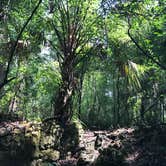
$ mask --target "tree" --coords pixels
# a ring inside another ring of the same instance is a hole
[[[84,59],[87,55],[85,53],[85,47],[87,47],[95,32],[93,32],[95,23],[97,20],[95,14],[95,6],[98,2],[91,0],[85,0],[87,1],[82,0],[78,1],[72,0],[71,1],[67,0],[56,0],[52,6],[54,9],[54,13],[52,17],[49,21],[50,26],[52,27],[56,35],[49,41],[51,45],[55,50],[56,55],[58,60],[61,72],[62,82],[60,89],[55,100],[55,108],[54,115],[58,120],[64,124],[70,120],[72,116],[72,97],[74,93],[77,88],[78,82],[78,77],[76,73],[76,69],[79,65]]]

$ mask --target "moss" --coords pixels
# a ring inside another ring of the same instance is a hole
[[[42,165],[44,161],[54,161],[58,160],[61,156],[66,155],[70,153],[71,154],[78,145],[79,141],[79,131],[82,127],[75,123],[70,124],[64,127],[64,128],[59,125],[54,121],[53,122],[45,123],[41,125],[38,123],[35,124],[26,122],[22,122],[16,125],[19,125],[6,137],[2,137],[4,138],[0,140],[0,145],[3,153],[0,157],[2,156],[4,160],[2,161],[8,162],[6,161],[10,160],[18,164],[19,166],[18,162],[28,163],[33,160],[32,165],[33,165],[41,158],[39,166],[41,166]]]
[[[42,124],[41,133],[39,147],[42,150],[44,150],[49,148],[58,149],[60,145],[60,140],[62,136],[63,131],[62,128],[53,121],[54,122],[49,122]]]
[[[45,159],[43,160],[49,160],[54,161],[58,160],[60,156],[60,152],[53,149],[49,149],[45,150],[41,151],[41,152],[43,156],[41,156]]]
[[[77,149],[79,145],[79,131],[77,127],[76,123],[72,123],[70,124],[69,124],[64,127],[64,131],[60,141],[61,143],[61,148],[60,150],[62,159],[63,157],[64,159],[66,155],[67,157],[68,152],[74,153],[75,149]]]

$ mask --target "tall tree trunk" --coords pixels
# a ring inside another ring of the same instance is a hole
[[[117,76],[118,74],[117,79],[116,89],[117,91],[117,97],[116,95],[117,99],[116,97],[117,103],[117,124],[121,123],[120,122],[120,76],[118,72]]]
[[[72,116],[72,97],[76,88],[77,84],[76,77],[74,77],[73,59],[67,58],[66,59],[62,65],[61,69],[62,79],[62,83],[60,88],[56,99],[55,100],[55,106],[54,115],[57,119],[60,122],[64,124],[65,124],[71,120]]]
[[[125,113],[124,111],[125,115],[125,125],[129,125],[130,120],[129,107],[128,101],[129,97],[129,93],[128,82],[126,78],[125,79]]]
[[[114,127],[117,125],[117,120],[116,107],[116,101],[117,103],[116,96],[116,86],[115,81],[116,77],[115,79],[115,73],[113,73],[113,120],[112,118]]]
[[[140,114],[141,122],[144,122],[144,118],[145,108],[145,100],[144,93],[141,99],[141,103]]]
[[[81,119],[81,111],[82,97],[82,93],[83,81],[84,77],[82,72],[80,79],[79,93],[78,96],[78,118]]]

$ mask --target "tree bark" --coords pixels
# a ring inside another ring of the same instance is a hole
[[[56,98],[55,100],[55,104],[54,115],[57,119],[60,122],[64,124],[69,123],[72,117],[72,97],[76,88],[77,84],[76,77],[74,77],[74,71],[73,64],[74,56],[72,55],[68,55],[66,59],[62,65],[61,69],[62,79],[62,83]]]

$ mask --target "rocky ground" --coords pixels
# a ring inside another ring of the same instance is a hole
[[[146,127],[139,129],[135,127],[131,128],[121,128],[111,131],[110,130],[104,131],[84,131],[81,136],[79,145],[80,149],[80,153],[79,158],[72,159],[73,163],[70,160],[72,157],[67,160],[63,163],[61,159],[61,165],[93,166],[166,166],[166,126],[150,127]],[[67,163],[70,161],[71,164]]]
[[[166,126],[162,126],[144,127],[140,128],[136,127],[130,128],[120,128],[115,130],[97,131],[82,130],[82,129],[72,124],[64,129],[55,123],[44,125],[40,123],[21,121],[10,122],[0,122],[0,166],[166,166]]]

